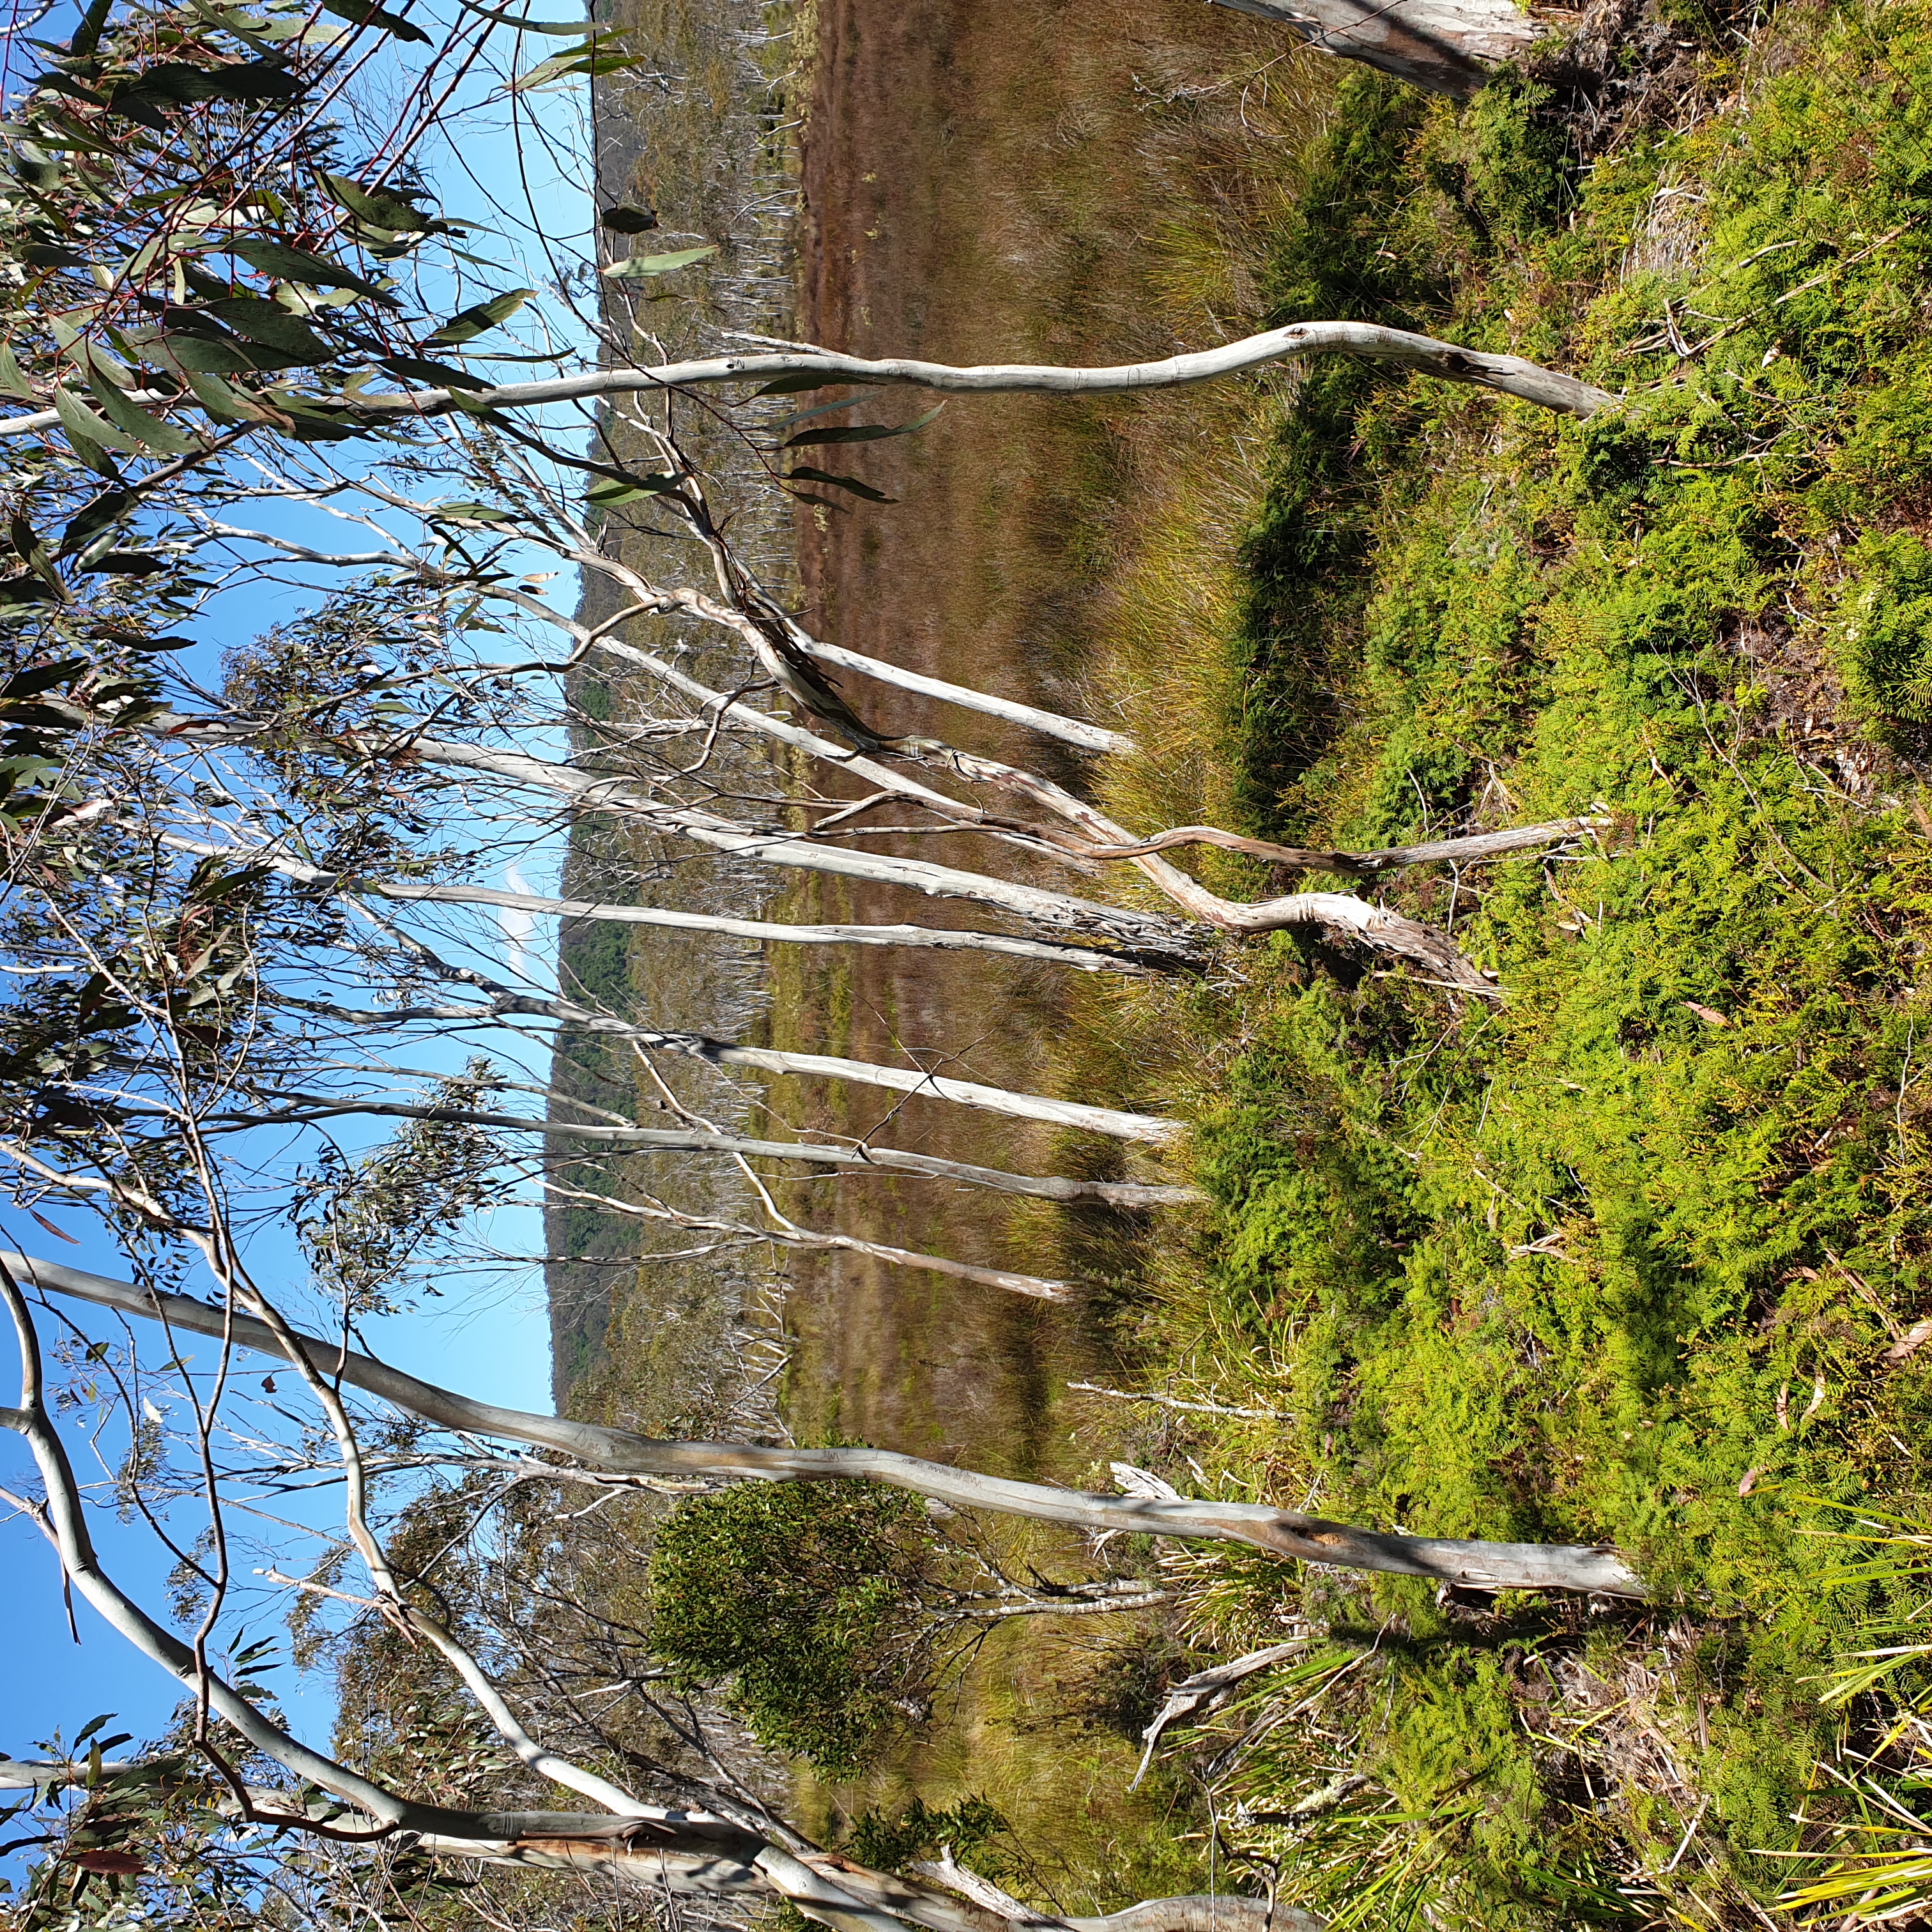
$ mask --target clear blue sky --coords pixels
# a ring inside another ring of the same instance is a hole
[[[82,1603],[74,1605],[79,1643],[70,1633],[54,1556],[32,1523],[16,1519],[0,1527],[0,1756],[28,1754],[58,1729],[68,1736],[97,1714],[116,1713],[115,1729],[149,1736],[165,1724],[180,1695],[174,1681],[110,1634]],[[550,1408],[549,1331],[540,1278],[527,1271],[496,1279],[464,1274],[424,1311],[369,1325],[371,1344],[400,1367],[496,1403],[547,1412]],[[144,1528],[120,1525],[112,1508],[97,1510],[93,1528],[110,1573],[152,1612],[165,1614],[167,1559]],[[474,182],[508,184],[518,178],[508,130],[471,127],[464,138],[461,169],[430,166],[452,213],[470,213]],[[80,1215],[56,1216],[80,1241],[71,1246],[48,1236],[24,1214],[0,1210],[0,1238],[7,1245],[125,1280],[127,1271],[112,1249]],[[583,234],[591,220],[586,184],[558,177],[534,182],[541,226],[551,235]],[[298,1730],[322,1742],[333,1717],[326,1685],[301,1695],[286,1672],[275,1684]],[[280,1239],[250,1252],[250,1263],[265,1287],[304,1278],[291,1242]],[[534,1211],[498,1216],[492,1232],[500,1246],[523,1254],[541,1252],[541,1229]],[[0,1437],[0,1481],[22,1477],[32,1467],[25,1449],[10,1436]],[[69,1311],[91,1339],[117,1340],[122,1331],[104,1313],[74,1305]],[[13,1400],[17,1360],[9,1335],[0,1344],[0,1402]],[[257,630],[286,613],[270,593],[262,593],[245,620]],[[413,1054],[416,1065],[457,1070],[462,1048]],[[544,890],[542,852],[519,860],[532,890]],[[556,50],[554,41],[524,49],[523,67]],[[561,602],[574,599],[574,584],[560,580],[550,587]],[[52,16],[37,30],[51,40],[70,29]],[[566,6],[532,8],[534,13],[563,16],[578,10]],[[269,1364],[244,1356],[241,1366],[258,1376]],[[562,116],[575,110],[560,93],[548,96]],[[539,954],[553,937],[548,928],[533,936]],[[17,1876],[19,1861],[6,1860],[0,1870]],[[271,1634],[266,1616],[254,1634]],[[525,163],[542,160],[526,148]]]

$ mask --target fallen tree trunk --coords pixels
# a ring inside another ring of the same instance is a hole
[[[826,1480],[856,1478],[878,1481],[964,1509],[982,1509],[1080,1528],[1245,1544],[1284,1557],[1342,1568],[1414,1576],[1477,1590],[1538,1589],[1641,1598],[1644,1586],[1613,1551],[1589,1546],[1465,1541],[1375,1532],[1262,1504],[1103,1495],[1011,1480],[880,1450],[664,1442],[596,1424],[481,1403],[317,1337],[296,1337],[316,1369],[442,1427],[560,1451],[591,1466],[622,1474]],[[36,1258],[0,1252],[0,1261],[40,1288],[236,1343],[292,1360],[266,1323],[180,1295],[152,1294],[130,1285]]]

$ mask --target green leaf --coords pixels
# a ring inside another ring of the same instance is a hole
[[[88,375],[89,386],[108,419],[136,444],[170,456],[194,454],[202,446],[199,440],[140,406],[98,371],[91,358]]]
[[[193,647],[197,640],[191,637],[172,633],[158,637],[148,637],[122,633],[114,640],[126,649],[140,654],[172,652]]]
[[[324,11],[357,25],[376,26],[400,40],[428,44],[431,37],[411,22],[365,0],[320,0]]]
[[[190,381],[196,373],[226,375],[281,365],[278,362],[253,356],[232,338],[181,332],[170,335],[153,350],[156,358],[177,367]]]
[[[944,402],[907,424],[896,426],[872,425],[832,428],[802,433],[789,438],[782,446],[789,448],[815,445],[860,443],[885,440],[916,433],[933,421],[945,406]]]
[[[62,424],[85,462],[99,470],[100,465],[92,461],[82,443],[93,446],[97,453],[101,449],[112,449],[125,454],[141,454],[141,446],[89,408],[64,386],[56,384],[53,393],[53,404]]]
[[[68,50],[70,57],[76,60],[92,56],[97,50],[101,34],[112,14],[114,0],[92,0],[70,40]]]
[[[247,393],[226,382],[219,375],[207,371],[186,370],[184,378],[206,412],[216,422],[232,427],[248,422],[262,422],[275,419]]]
[[[711,244],[664,254],[629,257],[606,267],[602,272],[606,278],[625,279],[649,278],[667,273],[710,257],[718,252],[718,244]]]
[[[338,352],[298,316],[274,302],[254,297],[238,296],[208,304],[208,310],[250,340],[266,344],[281,357],[300,364],[316,364],[332,360]]]
[[[755,392],[758,396],[794,394],[829,386],[848,386],[860,382],[862,380],[844,376],[832,376],[806,372],[779,376]]]
[[[28,266],[43,268],[77,268],[86,266],[87,257],[68,245],[54,243],[30,242],[18,248],[20,260]]]
[[[402,380],[418,382],[458,392],[486,390],[494,386],[464,370],[426,358],[400,356],[381,358],[380,366]]]
[[[862,398],[848,397],[818,405],[813,408],[795,412],[774,427],[781,431],[794,429],[800,424],[814,418],[848,409],[855,406]]]
[[[472,502],[456,501],[432,506],[426,513],[432,520],[459,520],[490,523],[510,520],[512,513],[501,508]]]
[[[0,390],[40,406],[41,398],[26,376],[10,349],[0,344]]]
[[[346,177],[324,172],[319,178],[328,194],[362,222],[397,233],[428,232],[441,225],[422,213],[413,204],[391,191],[367,190]]]
[[[334,260],[269,239],[236,239],[229,244],[230,252],[263,274],[312,286],[352,289],[392,307],[398,306],[395,298],[370,281]]]
[[[0,703],[10,706],[17,701],[70,682],[75,675],[87,668],[88,660],[81,657],[71,657],[44,664],[30,666],[9,678],[0,689]]]
[[[641,56],[600,52],[598,38],[593,34],[578,46],[566,50],[542,62],[512,83],[512,92],[527,91],[576,74],[596,76],[641,64]]]
[[[471,4],[471,0],[458,0],[465,10],[512,28],[515,31],[548,35],[584,35],[594,30],[599,23],[589,20],[566,22],[549,22],[531,20],[506,10],[501,10],[486,9]]]
[[[461,344],[502,323],[518,312],[537,292],[525,287],[511,291],[463,310],[446,321],[425,340],[425,346],[446,347]]]
[[[63,531],[58,550],[62,556],[76,554],[120,524],[134,500],[126,492],[112,490],[104,492],[77,512]],[[14,526],[16,548],[20,548],[22,532],[31,540],[32,534],[19,519]]]
[[[648,473],[628,480],[613,480],[593,487],[586,492],[586,501],[607,508],[652,496],[676,494],[677,480],[672,476]]]
[[[836,487],[870,501],[888,505],[900,501],[854,478],[826,472],[806,464],[794,466],[785,476],[786,482],[806,482]]]
[[[118,85],[107,98],[110,109],[156,129],[165,129],[166,124],[157,110],[162,106],[177,108],[215,99],[250,101],[293,99],[306,90],[279,60],[263,61],[208,68],[182,62],[159,62]]]
[[[212,904],[255,886],[274,876],[274,867],[266,865],[242,867],[232,872],[212,872],[202,880],[200,867],[190,880],[188,890],[194,898],[203,904]],[[268,1639],[257,1642],[238,1654],[235,1661],[244,1671],[254,1659],[272,1648],[274,1640]],[[273,1666],[257,1664],[257,1670]]]
[[[374,427],[286,389],[275,388],[268,391],[264,400],[273,404],[287,420],[283,433],[299,440],[340,440],[370,433]]]

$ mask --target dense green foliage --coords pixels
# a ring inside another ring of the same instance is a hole
[[[1216,1202],[1210,1280],[1181,1309],[1192,1360],[1217,1358],[1224,1389],[1265,1360],[1295,1412],[1282,1459],[1309,1468],[1333,1514],[1453,1535],[1617,1541],[1694,1620],[1604,1621],[1506,1603],[1480,1618],[1405,1584],[1327,1586],[1333,1614],[1382,1636],[1357,1750],[1377,1785],[1420,1820],[1433,1909],[1495,1926],[1648,1912],[1688,1885],[1777,1897],[1792,1850],[1830,1850],[1834,1758],[1874,1713],[1817,1701],[1821,1672],[1916,1591],[1882,1565],[1852,1573],[1828,1533],[1927,1484],[1932,1356],[1899,1342],[1932,1300],[1932,1012],[1923,974],[1932,910],[1932,820],[1919,780],[1932,706],[1932,337],[1922,292],[1932,250],[1932,15],[1906,5],[1834,16],[1795,8],[1700,76],[1714,112],[1641,116],[1592,154],[1543,81],[1499,85],[1462,112],[1352,76],[1271,268],[1276,320],[1348,314],[1526,354],[1629,394],[1586,423],[1333,363],[1310,371],[1278,440],[1272,484],[1247,544],[1242,794],[1256,827],[1345,847],[1599,811],[1600,836],[1558,857],[1406,880],[1391,898],[1441,925],[1498,978],[1497,1004],[1459,1013],[1424,989],[1278,950],[1237,1015],[1250,1042],[1199,1138],[1199,1168]],[[1551,1730],[1556,1687],[1640,1667],[1674,1772],[1645,1780]],[[1345,1908],[1369,1921],[1415,1908],[1382,1881]],[[1700,1798],[1708,1801],[1696,1856],[1663,1870]],[[1268,1776],[1314,1775],[1284,1747]]]
[[[914,1498],[862,1482],[746,1484],[680,1503],[658,1532],[650,1563],[653,1648],[672,1666],[686,1688],[718,1684],[764,1744],[804,1757],[831,1775],[855,1774],[896,1723],[921,1712],[932,1630],[920,1612],[920,1588],[931,1569],[934,1545],[922,1505]]]

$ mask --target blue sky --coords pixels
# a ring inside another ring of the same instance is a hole
[[[69,1737],[92,1717],[112,1712],[112,1729],[148,1736],[164,1726],[180,1696],[175,1682],[107,1631],[82,1602],[74,1605],[75,1642],[63,1605],[58,1563],[34,1526],[16,1518],[0,1526],[0,1756],[25,1755],[58,1731]],[[365,1324],[370,1343],[400,1367],[492,1402],[547,1412],[550,1408],[549,1328],[538,1273],[525,1269],[452,1277],[444,1297],[410,1313]],[[498,217],[479,205],[478,183],[504,200],[522,194],[514,143],[502,116],[485,114],[466,122],[459,166],[451,153],[428,156],[428,172],[452,216],[476,214],[488,226]],[[94,1529],[109,1572],[153,1612],[164,1610],[169,1559],[143,1528],[122,1526],[111,1508],[96,1510]],[[76,1246],[53,1238],[22,1213],[0,1209],[0,1239],[5,1245],[125,1280],[128,1270],[112,1246],[81,1214],[50,1215],[75,1238]],[[587,184],[559,170],[532,182],[533,227],[554,236],[586,234],[592,216]],[[262,586],[224,605],[218,629],[231,638],[239,625],[256,632],[290,614],[301,593]],[[256,1240],[249,1263],[264,1288],[302,1284],[307,1273],[286,1229]],[[275,1685],[299,1732],[324,1742],[333,1716],[326,1684],[298,1688],[285,1671]],[[542,1233],[534,1210],[500,1210],[489,1231],[499,1247],[518,1253],[540,1253]],[[540,892],[553,888],[559,850],[555,838],[518,854],[514,886]],[[467,1045],[446,1041],[410,1054],[411,1064],[453,1072],[460,1066]],[[554,936],[548,921],[528,938],[525,969],[541,979],[551,964]],[[113,1342],[122,1331],[104,1312],[74,1305],[68,1310],[88,1339]],[[563,128],[581,105],[560,90],[532,98],[534,109]],[[32,1465],[16,1438],[0,1438],[0,1482],[20,1478]],[[0,1346],[0,1402],[10,1400],[16,1367],[14,1348]],[[561,44],[525,40],[517,64],[526,68]],[[529,244],[529,235],[493,239],[484,250],[506,256]],[[574,602],[575,582],[561,578],[548,588],[560,606]],[[52,16],[36,30],[52,40],[70,28]],[[214,667],[212,643],[189,664],[202,674]],[[242,1357],[248,1385],[272,1365]],[[522,163],[544,165],[541,146],[526,141]],[[532,12],[554,16],[578,10],[565,2]],[[83,1434],[67,1431],[77,1457],[86,1448]],[[382,1138],[379,1122],[360,1138],[364,1146]],[[514,929],[506,933],[513,956],[520,943]],[[538,1051],[534,1077],[543,1078],[544,1055]],[[266,1615],[252,1634],[271,1633]],[[504,884],[500,871],[480,882]],[[0,1868],[17,1874],[17,1859]]]

